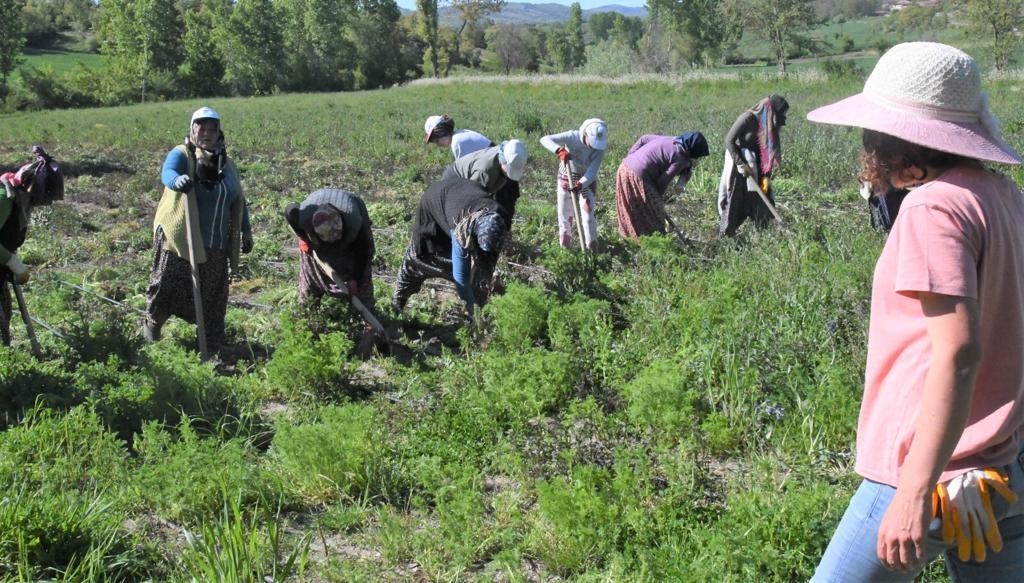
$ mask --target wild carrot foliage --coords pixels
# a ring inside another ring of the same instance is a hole
[[[777,81],[755,78],[674,81],[428,84],[373,92],[214,100],[251,204],[257,246],[234,275],[227,334],[233,353],[222,363],[202,363],[192,350],[194,327],[172,320],[159,343],[145,346],[137,332],[151,258],[151,225],[163,156],[183,138],[195,101],[2,116],[0,159],[5,170],[25,161],[31,144],[44,143],[68,172],[66,201],[37,211],[22,256],[34,271],[25,291],[30,310],[63,336],[37,328],[45,357],[29,357],[24,326],[15,321],[13,350],[0,349],[0,578],[7,580],[200,580],[226,572],[331,580],[643,580],[790,581],[808,578],[855,483],[850,467],[864,361],[871,272],[883,238],[869,229],[866,205],[855,192],[857,132],[812,126],[803,120],[806,110],[857,90],[858,79],[828,83],[821,75]],[[296,307],[297,252],[280,210],[318,187],[346,187],[364,196],[375,225],[377,305],[386,307],[418,196],[448,161],[448,153],[422,143],[422,120],[440,111],[495,140],[523,138],[531,153],[511,242],[497,270],[501,285],[475,337],[466,330],[451,286],[427,285],[401,316],[382,308],[384,318],[402,322],[397,355],[360,362],[351,352],[359,324],[344,308],[326,300],[318,309]],[[776,188],[785,228],[757,232],[747,225],[734,240],[717,240],[715,201],[723,136],[738,114],[771,91],[786,95],[792,106]],[[612,187],[617,164],[639,134],[703,130],[714,152],[667,208],[691,243],[682,247],[672,235],[624,243],[616,234]],[[541,134],[573,128],[594,115],[610,122],[609,151],[599,176],[598,213],[604,252],[588,257],[557,248],[554,200],[556,160],[536,143]],[[1011,76],[988,83],[1011,145],[1024,146],[1024,115],[1013,107],[1022,81]]]

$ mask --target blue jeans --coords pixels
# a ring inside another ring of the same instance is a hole
[[[896,488],[864,479],[854,495],[831,540],[816,570],[812,583],[897,582],[912,582],[924,567],[915,571],[892,571],[883,566],[877,557],[876,546],[880,523],[895,493]],[[942,541],[940,519],[932,520],[926,540],[926,551],[929,562],[944,552],[947,569],[953,582],[1019,583],[1024,580],[1024,449],[1016,460],[1003,468],[1009,477],[1010,488],[1018,495],[1018,502],[1010,505],[994,492],[991,496],[993,511],[999,522],[999,528],[1004,544],[1003,551],[996,553],[989,548],[985,562],[961,561],[957,558],[956,543],[945,545]]]

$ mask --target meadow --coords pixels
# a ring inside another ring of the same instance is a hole
[[[16,168],[38,142],[63,163],[67,199],[36,212],[22,257],[34,270],[25,292],[29,309],[54,332],[37,327],[44,358],[32,358],[23,325],[15,322],[13,349],[0,349],[0,581],[800,581],[808,579],[857,481],[850,468],[864,357],[871,273],[884,236],[871,230],[854,182],[859,134],[850,130],[813,126],[803,119],[809,109],[858,90],[861,80],[829,82],[818,74],[780,80],[751,75],[733,79],[607,83],[564,77],[540,81],[423,83],[383,91],[157,103],[115,108],[0,115],[0,168]],[[218,110],[250,203],[257,245],[233,276],[227,324],[231,352],[205,363],[194,352],[194,327],[172,319],[159,343],[145,344],[138,330],[152,254],[151,226],[163,157],[184,138],[190,111],[207,104]],[[464,328],[452,286],[428,284],[401,315],[387,307],[418,196],[448,162],[449,153],[423,144],[422,119],[439,111],[495,140],[518,136],[531,151],[512,238],[497,269],[503,292],[492,299],[477,335]],[[351,189],[367,200],[376,238],[375,289],[382,315],[400,328],[402,353],[361,361],[352,354],[358,322],[341,303],[297,306],[297,251],[280,213],[283,206],[327,185]],[[783,93],[791,104],[776,195],[786,226],[758,232],[747,224],[733,240],[717,240],[716,193],[724,134],[739,113],[770,92]],[[691,244],[663,235],[625,243],[615,234],[614,171],[631,144],[641,133],[674,133],[703,130],[713,150],[668,210]],[[554,159],[536,143],[542,134],[573,128],[592,115],[610,122],[609,150],[598,184],[601,254],[566,252],[556,245]],[[987,84],[1009,143],[1024,147],[1024,114],[1012,107],[1024,81],[1010,76]],[[947,581],[939,563],[922,580]]]

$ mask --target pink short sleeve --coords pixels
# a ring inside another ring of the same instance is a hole
[[[954,212],[927,204],[915,204],[901,209],[898,218],[899,226],[892,231],[897,240],[895,291],[902,293],[915,292],[928,292],[954,296],[977,298],[977,246],[972,235],[973,229],[957,218]]]

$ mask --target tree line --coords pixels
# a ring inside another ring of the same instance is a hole
[[[104,105],[194,96],[259,95],[285,91],[335,91],[386,87],[423,76],[441,77],[466,71],[517,72],[663,73],[687,68],[744,62],[743,44],[754,41],[768,47],[781,73],[791,57],[849,51],[854,41],[836,36],[830,49],[808,32],[823,21],[840,22],[879,12],[883,0],[647,0],[647,18],[631,17],[612,12],[596,13],[585,19],[579,3],[572,4],[567,22],[552,25],[494,24],[492,16],[504,9],[505,0],[416,0],[416,12],[403,15],[394,0],[69,0],[0,0],[0,18],[11,24],[0,38],[0,76],[7,109]],[[1018,46],[1024,0],[968,0],[965,4],[948,0],[938,6],[910,7],[889,17],[890,25],[905,30],[954,14],[991,40],[996,67],[1011,64]],[[48,47],[69,34],[85,40],[85,50],[96,50],[104,57],[102,70],[81,66],[62,76],[50,70],[18,66],[24,46]],[[9,90],[8,78],[17,68],[21,83]]]

